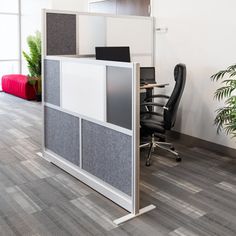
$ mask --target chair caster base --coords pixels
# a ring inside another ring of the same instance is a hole
[[[180,157],[176,157],[176,162],[181,162],[182,160],[182,158]]]

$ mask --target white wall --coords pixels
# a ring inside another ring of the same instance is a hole
[[[182,62],[186,64],[187,68],[187,82],[182,101],[177,123],[175,127],[176,131],[233,148],[236,148],[236,139],[232,139],[223,133],[217,136],[216,128],[213,124],[215,113],[214,111],[219,107],[219,103],[213,100],[213,94],[218,85],[210,81],[210,76],[216,72],[236,62],[236,49],[235,45],[236,39],[236,22],[235,18],[236,0],[210,0],[206,1],[202,0],[197,1],[193,0],[153,0],[152,13],[156,18],[157,27],[168,27],[168,33],[156,33],[156,54],[157,80],[163,82],[170,82],[171,84],[169,91],[173,89],[173,69],[175,64]]]
[[[51,8],[51,0],[21,0],[21,10],[22,14],[21,23],[22,30],[21,32],[22,50],[27,52],[29,51],[27,43],[27,37],[30,35],[34,35],[37,30],[41,32],[41,25],[42,19],[41,21],[42,9],[45,8]],[[28,74],[27,64],[24,58],[22,56],[22,74]]]
[[[88,11],[88,0],[51,0],[52,4],[52,9],[59,10],[77,11],[84,12],[84,11]]]

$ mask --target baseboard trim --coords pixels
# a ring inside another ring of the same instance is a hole
[[[201,139],[188,135],[176,132],[177,131],[170,131],[168,135],[170,138],[182,144],[186,145],[190,147],[196,147],[206,148],[209,150],[218,152],[220,154],[227,155],[236,158],[236,149],[235,149],[225,146],[211,142]]]

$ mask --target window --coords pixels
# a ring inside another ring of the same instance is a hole
[[[2,75],[16,73],[20,73],[20,36],[19,38],[20,32],[20,14],[19,10],[20,6],[20,0],[8,0],[6,1],[2,1],[0,5],[0,36],[1,34],[0,41],[0,79]],[[0,85],[0,91],[1,89],[1,83]]]
[[[0,12],[3,13],[14,13],[18,14],[19,4],[19,0],[8,0],[6,1],[1,1],[0,8]]]

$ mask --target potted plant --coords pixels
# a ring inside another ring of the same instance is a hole
[[[219,133],[222,129],[226,131],[226,133],[231,135],[232,137],[236,137],[236,63],[235,65],[229,66],[227,69],[219,71],[219,72],[211,76],[211,77],[213,81],[217,81],[222,80],[221,85],[222,83],[222,87],[218,88],[213,97],[219,101],[223,100],[224,102],[224,107],[222,107],[216,110],[217,116],[216,114],[215,121],[214,121],[217,126],[217,132]]]
[[[28,77],[28,81],[34,88],[36,93],[36,97],[37,101],[41,101],[42,95],[42,89],[41,70],[41,35],[39,31],[38,31],[34,34],[36,35],[31,35],[27,37],[27,43],[29,47],[29,54],[23,51],[23,55],[27,62],[29,72]]]

